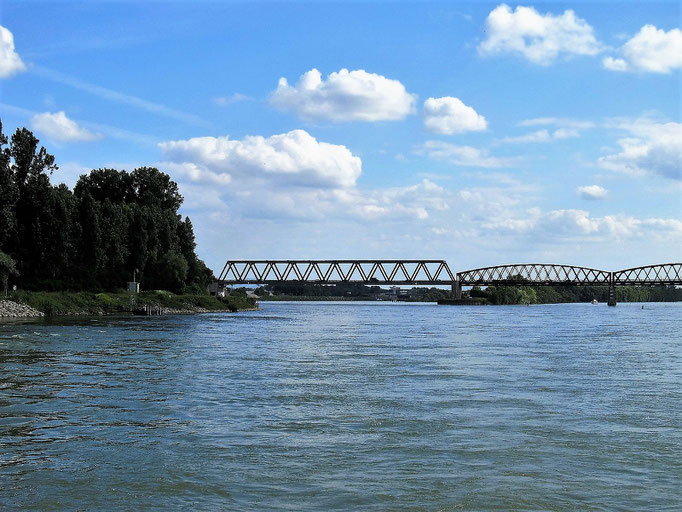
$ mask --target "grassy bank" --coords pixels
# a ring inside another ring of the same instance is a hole
[[[131,304],[130,295],[125,291],[101,293],[77,292],[36,292],[20,291],[9,294],[8,299],[28,305],[42,312],[47,316],[68,315],[94,315],[124,313],[129,312]],[[135,296],[135,303],[136,307],[150,306],[163,308],[172,313],[186,313],[212,311],[236,311],[253,309],[257,307],[256,300],[247,297],[244,293],[236,292],[223,298],[200,294],[188,294],[178,295],[165,291],[158,290],[141,292]]]

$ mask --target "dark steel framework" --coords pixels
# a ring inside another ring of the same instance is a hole
[[[462,295],[462,286],[518,285],[535,286],[562,285],[609,286],[609,305],[616,305],[615,285],[682,285],[682,263],[672,263],[637,267],[614,272],[578,266],[533,263],[484,267],[453,274],[445,260],[244,260],[232,261],[228,260],[222,270],[218,280],[222,285],[241,284],[273,284],[285,282],[305,282],[313,284],[359,283],[374,285],[448,285],[452,287],[453,296],[459,299]]]
[[[682,284],[682,263],[671,263],[667,264],[652,265],[632,268],[619,271],[613,273],[613,282],[617,285],[678,285]]]
[[[474,269],[457,273],[458,280],[461,286],[492,285],[531,285],[542,286],[562,284],[575,285],[609,285],[611,277],[611,272],[589,268],[565,265],[545,264],[516,264],[514,265],[504,265]]]
[[[521,284],[538,286],[557,285],[682,285],[682,263],[670,263],[637,267],[614,272],[578,266],[534,263],[492,266],[463,271],[453,274],[445,260],[227,260],[217,280],[224,284],[271,284],[285,282],[304,282],[321,284],[352,283],[387,285],[450,285],[457,283],[461,286],[517,285]]]
[[[220,274],[218,281],[225,284],[272,284],[286,282],[303,282],[319,284],[354,283],[381,285],[451,285],[456,279],[445,261],[441,260],[286,260],[282,261],[266,260],[227,261]]]

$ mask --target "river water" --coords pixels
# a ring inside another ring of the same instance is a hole
[[[587,510],[682,511],[682,304],[620,304],[615,308],[582,304],[542,306],[462,307],[394,303],[263,303],[259,312],[157,317],[111,317],[0,325],[0,509],[5,510],[383,510]]]

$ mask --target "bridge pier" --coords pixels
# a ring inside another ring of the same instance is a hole
[[[451,291],[451,297],[455,299],[461,299],[462,297],[462,288],[461,284],[459,280],[456,280],[452,282]]]
[[[612,273],[609,282],[609,295],[607,304],[610,306],[615,307],[617,303],[616,299],[615,290],[615,285],[613,275]]]

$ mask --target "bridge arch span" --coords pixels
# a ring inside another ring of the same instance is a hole
[[[531,285],[538,286],[568,284],[573,285],[606,285],[610,283],[611,273],[603,270],[570,265],[530,263],[484,267],[458,272],[457,275],[460,286],[493,285]]]
[[[613,278],[614,284],[627,285],[677,285],[682,283],[682,263],[668,263],[666,264],[658,264],[631,268],[619,271],[613,273]]]

